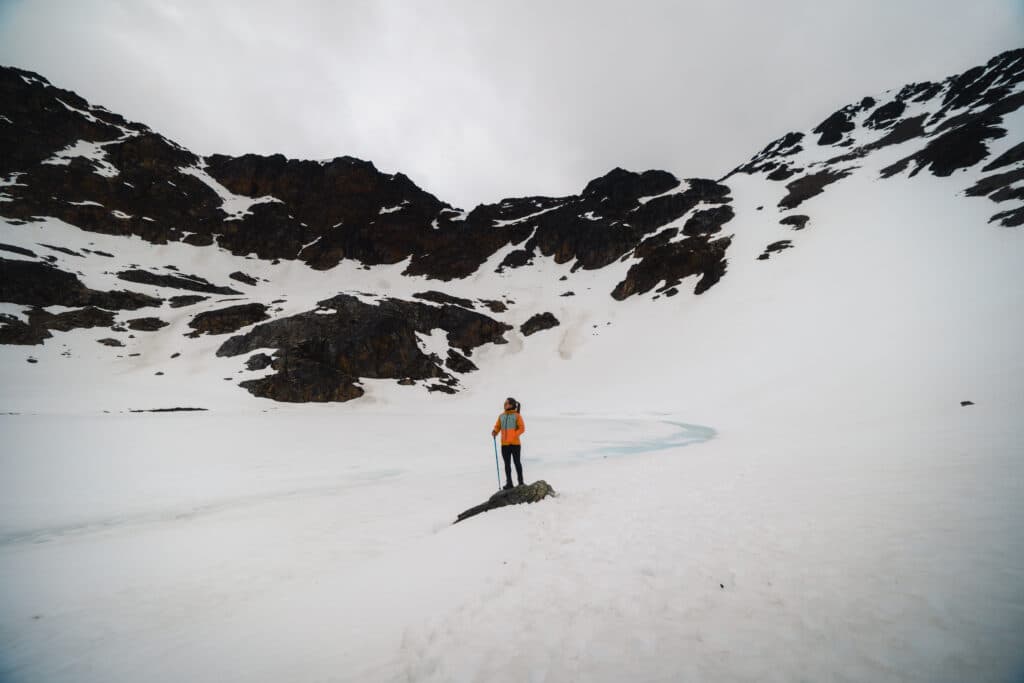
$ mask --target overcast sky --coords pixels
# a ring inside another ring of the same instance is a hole
[[[786,131],[813,126],[841,105],[907,82],[941,78],[982,62],[1004,50],[1024,46],[1024,2],[1018,0],[699,0],[614,2],[538,0],[310,1],[305,2],[113,0],[0,0],[0,63],[37,71],[56,84],[157,130],[198,153],[276,153],[314,159],[348,155],[370,160],[386,172],[402,172],[443,200],[465,207],[510,196],[576,193],[591,179],[618,165],[634,170],[662,168],[681,176],[719,177]]]

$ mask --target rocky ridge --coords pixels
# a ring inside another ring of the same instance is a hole
[[[989,146],[1007,135],[1004,118],[1024,106],[1024,50],[1014,50],[941,82],[913,84],[842,107],[810,130],[787,133],[721,179],[680,179],[664,171],[631,172],[617,167],[571,196],[513,198],[463,211],[435,198],[401,173],[383,174],[369,162],[345,156],[322,162],[258,155],[201,157],[149,129],[54,86],[36,73],[0,67],[0,211],[5,235],[22,235],[37,222],[55,219],[88,233],[137,238],[155,246],[181,244],[274,265],[291,262],[316,271],[398,265],[405,276],[419,276],[439,283],[409,300],[340,290],[309,311],[289,312],[261,293],[268,271],[245,268],[221,275],[196,275],[184,262],[159,268],[119,262],[118,254],[92,247],[0,238],[0,320],[0,344],[39,345],[60,331],[95,328],[167,336],[172,316],[187,316],[187,336],[238,334],[221,343],[218,356],[249,355],[244,366],[269,373],[241,383],[251,394],[283,401],[344,401],[362,395],[361,379],[391,379],[445,393],[459,390],[460,377],[477,370],[472,351],[485,344],[501,344],[517,327],[525,336],[558,324],[551,312],[515,310],[515,303],[494,294],[472,299],[443,291],[446,284],[478,277],[486,271],[501,277],[548,262],[568,267],[568,272],[612,270],[618,282],[607,294],[620,302],[636,296],[673,297],[691,276],[693,294],[702,295],[727,276],[734,226],[757,224],[757,216],[738,216],[729,182],[740,174],[779,188],[774,222],[793,232],[790,240],[766,239],[760,261],[799,246],[800,231],[814,230],[814,211],[804,205],[862,169],[874,154],[898,148],[901,155],[882,169],[878,179],[927,173],[944,178],[966,168],[981,169],[961,191],[993,201],[992,228],[1014,228],[1024,223],[1024,142],[991,155]],[[102,271],[125,286],[116,290],[87,287],[75,263],[110,263]],[[124,318],[123,311],[163,308],[165,313]],[[442,347],[426,348],[435,333],[443,335]],[[124,339],[113,336],[98,341],[123,347]]]

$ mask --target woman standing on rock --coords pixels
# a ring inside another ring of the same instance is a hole
[[[498,418],[492,431],[492,437],[496,437],[501,432],[501,451],[505,466],[506,482],[504,489],[512,489],[511,462],[513,457],[520,487],[524,483],[521,459],[521,448],[520,437],[525,431],[525,424],[520,414],[520,403],[510,396],[505,400],[504,411]]]

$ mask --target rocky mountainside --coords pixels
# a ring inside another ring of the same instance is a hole
[[[30,348],[60,343],[65,358],[103,355],[103,363],[130,363],[173,347],[172,359],[239,359],[240,386],[257,396],[283,401],[344,401],[364,395],[367,380],[389,380],[442,393],[458,392],[467,374],[480,370],[473,351],[559,329],[553,311],[517,305],[512,281],[549,290],[569,313],[597,295],[627,307],[637,296],[665,300],[687,290],[702,296],[737,267],[732,244],[741,231],[766,236],[755,260],[779,262],[816,223],[813,199],[850,177],[869,174],[880,182],[925,174],[953,180],[949,191],[970,201],[986,196],[992,205],[988,230],[1016,229],[1024,223],[1024,143],[1013,139],[1024,131],[1024,50],[1016,50],[941,82],[913,84],[843,107],[812,128],[785,134],[722,179],[680,179],[667,172],[614,169],[571,196],[513,198],[463,211],[432,196],[403,175],[381,173],[369,162],[347,157],[312,162],[254,155],[201,157],[149,129],[52,85],[36,73],[0,67],[0,344]],[[741,214],[734,198],[753,187],[773,201]]]

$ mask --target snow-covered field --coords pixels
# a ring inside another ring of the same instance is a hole
[[[367,397],[341,406],[285,406],[250,397],[231,382],[243,360],[212,357],[222,338],[183,339],[186,313],[157,338],[141,334],[123,351],[94,344],[103,329],[58,333],[42,347],[1,348],[0,414],[0,680],[6,681],[868,681],[1020,681],[1024,676],[1024,285],[1024,232],[988,225],[992,202],[959,198],[965,177],[878,180],[875,167],[844,180],[801,207],[812,219],[801,233],[777,224],[780,187],[742,176],[732,178],[737,216],[726,278],[703,295],[668,299],[613,301],[608,294],[629,264],[589,273],[550,263],[496,277],[492,266],[444,291],[468,297],[509,295],[516,303],[506,320],[517,325],[537,311],[554,311],[561,327],[477,350],[464,393],[448,398],[386,381],[367,382]],[[294,263],[273,267],[183,245],[155,247],[48,224],[4,228],[4,242],[30,248],[40,240],[26,231],[69,231],[54,244],[114,251],[143,265],[190,262],[174,249],[200,255],[191,271],[220,284],[236,268],[268,279],[248,298],[266,301],[287,292],[287,312],[302,311],[340,288],[406,296],[437,284],[400,276],[401,266],[316,273]],[[484,500],[496,487],[491,424],[510,393],[524,402],[526,478],[547,480],[561,494],[555,500],[497,510],[452,526],[456,514]],[[119,285],[82,261],[83,282],[103,290]],[[203,413],[131,414],[128,408],[207,407]],[[767,243],[792,238],[795,248],[756,261]],[[905,152],[896,146],[872,162],[878,168]]]

